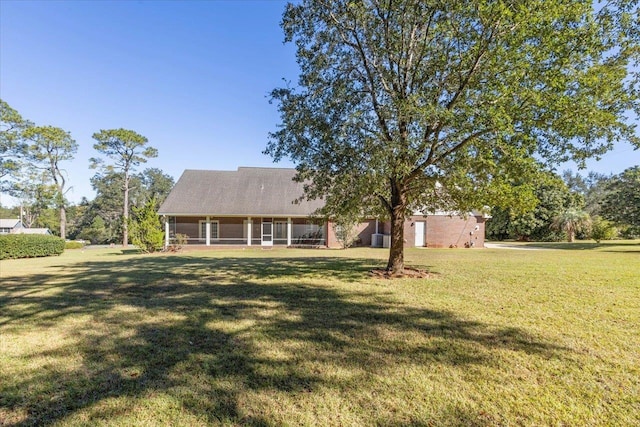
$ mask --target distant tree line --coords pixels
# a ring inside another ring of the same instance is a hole
[[[492,217],[487,224],[487,238],[494,240],[514,239],[528,241],[553,241],[591,238],[598,241],[616,238],[626,238],[631,239],[640,237],[640,167],[634,166],[617,175],[607,175],[590,172],[586,177],[568,170],[563,172],[561,176],[551,172],[546,172],[544,181],[537,187],[535,192],[538,202],[533,210],[523,214],[513,212],[509,209],[492,208]]]
[[[101,130],[93,135],[97,156],[91,159],[89,167],[98,171],[90,180],[96,196],[92,201],[84,198],[77,204],[70,203],[66,196],[70,189],[64,163],[73,160],[79,146],[68,131],[52,126],[38,126],[24,118],[4,101],[0,99],[0,190],[20,200],[20,206],[10,208],[0,206],[0,218],[21,218],[27,227],[49,228],[54,234],[66,239],[83,239],[95,244],[122,242],[125,246],[130,240],[128,233],[130,223],[138,221],[137,217],[130,218],[129,212],[134,208],[141,213],[144,207],[155,212],[175,184],[173,178],[157,168],[149,168],[136,173],[137,166],[158,155],[157,150],[149,145],[147,138],[133,131],[124,129]]]
[[[64,163],[72,160],[79,146],[67,131],[51,126],[38,126],[25,119],[5,102],[0,99],[0,190],[20,199],[20,207],[0,207],[0,217],[21,217],[26,226],[47,228],[62,238],[87,240],[94,244],[122,242],[124,246],[131,240],[141,241],[141,236],[156,235],[152,240],[157,240],[159,225],[152,217],[175,184],[173,178],[155,167],[136,172],[138,166],[157,155],[157,150],[149,145],[147,139],[133,131],[122,129],[102,130],[94,134],[96,157],[90,159],[90,167],[98,171],[90,180],[96,195],[92,201],[84,198],[77,204],[70,204],[65,196],[70,189]],[[522,240],[551,241],[593,238],[598,241],[616,237],[627,238],[640,238],[640,166],[632,167],[617,175],[608,176],[591,172],[585,176],[568,171],[560,175],[547,171],[540,164],[535,185],[535,208],[524,212],[520,209],[493,207],[486,231],[488,239],[497,240],[513,239]],[[532,183],[524,180],[511,186],[531,187]],[[129,232],[130,224],[135,235],[130,239]],[[509,190],[517,195],[518,189]]]

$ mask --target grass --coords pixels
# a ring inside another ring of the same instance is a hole
[[[60,257],[0,262],[0,425],[112,425],[241,425],[264,426],[293,425],[469,426],[500,425],[640,425],[640,244],[615,242],[574,250],[511,251],[503,249],[407,250],[407,263],[433,272],[432,279],[381,280],[368,278],[367,270],[384,265],[385,251],[379,249],[327,250],[217,250],[166,255],[139,255],[114,249],[68,251]]]

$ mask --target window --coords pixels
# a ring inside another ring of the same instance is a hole
[[[210,239],[215,240],[219,240],[219,220],[211,220],[210,223]],[[206,226],[207,222],[202,220],[201,219],[199,229],[199,236],[200,240],[206,240]]]
[[[171,238],[175,238],[176,232],[177,222],[176,217],[172,217],[170,216],[168,217],[169,229],[169,237]]]
[[[219,221],[215,220],[217,221],[211,221],[211,229],[210,227],[211,235],[211,239],[215,240],[219,240]]]
[[[311,221],[307,220],[306,225],[306,233],[309,235],[315,235],[319,233],[317,232],[321,232],[321,226]]]
[[[285,221],[275,221],[274,224],[274,238],[277,239],[286,239],[287,237],[287,222]]]

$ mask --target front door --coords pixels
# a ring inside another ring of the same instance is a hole
[[[271,219],[263,219],[262,224],[262,240],[261,242],[262,246],[273,246],[273,224]]]
[[[415,246],[418,247],[423,247],[425,243],[425,222],[423,221],[416,221],[415,224]]]

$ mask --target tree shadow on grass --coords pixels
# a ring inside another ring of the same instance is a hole
[[[600,250],[604,252],[618,252],[622,253],[629,252],[636,252],[640,251],[640,244],[632,241],[624,242],[611,242],[603,241],[599,243],[593,242],[578,242],[533,242],[517,245],[519,246],[529,248],[555,249],[562,250],[576,251],[593,250]]]
[[[338,390],[353,387],[366,387],[372,375],[381,375],[399,365],[426,366],[431,364],[499,366],[503,361],[496,351],[506,349],[543,357],[561,357],[567,350],[515,328],[502,328],[460,318],[455,313],[411,306],[397,302],[389,290],[365,291],[356,286],[377,261],[326,257],[293,259],[263,257],[223,258],[155,256],[122,260],[112,259],[61,266],[58,273],[4,278],[0,291],[0,332],[18,336],[26,330],[51,330],[63,337],[60,344],[31,349],[14,357],[61,361],[44,367],[17,368],[20,372],[0,371],[0,408],[15,416],[7,425],[48,425],[86,411],[98,419],[129,415],[121,403],[113,404],[113,399],[126,398],[127,403],[166,395],[180,403],[181,408],[203,422],[255,425],[278,424],[272,415],[247,408],[247,392],[283,393],[293,396],[305,396],[321,388]],[[343,379],[330,374],[336,366],[351,373]],[[322,280],[328,277],[342,282],[342,286]],[[71,358],[80,360],[66,366],[64,361]]]

